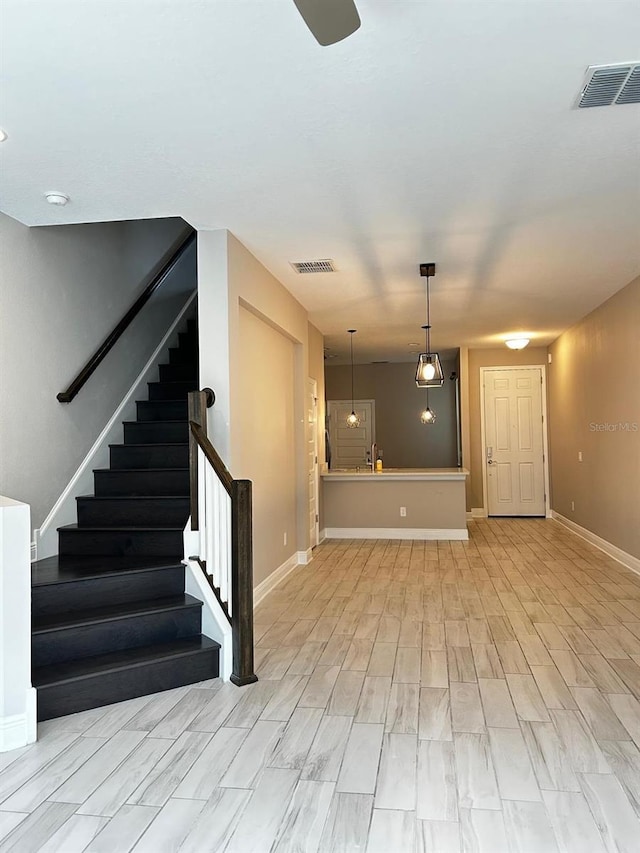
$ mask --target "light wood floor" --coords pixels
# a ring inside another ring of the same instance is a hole
[[[4,851],[168,853],[172,851],[390,853],[481,851],[519,853],[640,851],[640,578],[552,521],[534,520],[472,521],[469,543],[333,541],[316,548],[312,564],[295,571],[257,610],[257,684],[241,689],[214,681],[43,723],[37,745],[0,756],[0,848]]]

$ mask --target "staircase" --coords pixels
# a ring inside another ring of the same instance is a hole
[[[94,470],[94,495],[77,498],[77,524],[59,528],[59,555],[32,564],[32,683],[37,688],[39,721],[212,678],[219,675],[219,644],[201,634],[201,602],[184,593],[183,532],[189,513],[189,491],[187,393],[197,388],[197,330],[195,321],[189,321],[187,331],[179,335],[179,346],[169,350],[169,362],[159,366],[159,381],[149,383],[149,399],[137,402],[137,420],[124,423],[124,444],[110,446],[110,468]]]

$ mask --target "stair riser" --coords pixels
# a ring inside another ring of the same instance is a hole
[[[189,462],[188,444],[181,444],[177,445],[143,445],[139,446],[127,445],[115,445],[110,448],[110,463],[112,469],[153,468],[188,468]]]
[[[197,367],[195,363],[185,362],[186,363],[164,364],[159,366],[159,378],[161,382],[186,381],[197,383],[198,379],[197,371]]]
[[[182,531],[164,530],[160,529],[152,531],[117,531],[109,530],[101,531],[77,529],[60,529],[59,534],[59,550],[61,555],[104,555],[125,556],[129,555],[142,556],[158,556],[182,558],[183,548]]]
[[[162,499],[117,497],[108,499],[77,498],[77,514],[79,527],[110,527],[125,526],[158,527],[184,527],[189,514],[189,501],[188,497]]]
[[[168,382],[148,382],[149,396],[149,401],[166,400],[179,400],[186,399],[189,392],[197,389],[197,381],[191,379],[190,381]]]
[[[181,348],[169,348],[169,364],[173,365],[176,364],[188,364],[192,366],[197,364],[198,360],[198,352],[193,347],[189,349]]]
[[[182,420],[187,420],[188,414],[187,400],[161,401],[139,401],[136,403],[137,411],[137,420],[147,422],[151,421]]]
[[[185,351],[197,353],[198,349],[198,339],[197,335],[190,331],[179,333],[179,348]]]
[[[86,626],[35,633],[32,638],[32,667],[46,666],[132,648],[137,648],[184,638],[198,636],[201,631],[201,607],[193,605],[166,612],[133,616]]]
[[[127,496],[170,495],[177,496],[181,495],[188,496],[189,492],[189,473],[187,468],[178,470],[157,471],[153,470],[145,471],[127,471],[126,469],[109,471],[94,471],[95,492],[96,496]]]
[[[144,664],[115,672],[99,673],[71,682],[41,687],[37,689],[38,711],[38,720],[42,721],[124,700],[154,693],[217,677],[219,673],[219,651],[207,649],[173,659]]]
[[[137,443],[146,444],[188,442],[189,430],[187,420],[180,422],[132,422],[124,424],[124,444]]]
[[[181,594],[184,590],[184,567],[178,566],[174,568],[165,568],[141,572],[124,572],[103,577],[37,586],[32,589],[32,612],[35,623],[39,617],[64,612],[76,612],[99,606],[111,606],[131,603],[137,601],[147,601]]]

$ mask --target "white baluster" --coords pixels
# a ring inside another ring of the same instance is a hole
[[[219,590],[220,584],[220,554],[219,515],[219,483],[216,474],[213,475],[211,489],[212,520],[213,554],[213,559],[212,572],[214,584]]]
[[[218,480],[218,528],[220,551],[219,550],[220,566],[220,595],[223,602],[227,603],[228,592],[226,586],[226,573],[225,569],[226,561],[227,540],[226,533],[226,510],[227,496],[222,483]]]
[[[206,561],[208,574],[212,576],[216,585],[215,576],[215,549],[214,545],[216,532],[215,529],[214,503],[212,499],[215,489],[215,473],[211,467],[207,464],[206,471],[206,510],[205,514],[206,522],[205,540],[206,548]]]
[[[205,513],[206,501],[206,484],[205,480],[207,467],[205,456],[198,446],[197,453],[198,483],[198,517],[199,549],[198,553],[201,559],[205,559],[206,547],[205,533],[206,523]]]

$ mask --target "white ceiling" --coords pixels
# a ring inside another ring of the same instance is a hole
[[[517,331],[544,345],[640,273],[640,105],[572,110],[587,65],[640,59],[640,6],[637,2],[590,0],[445,0],[357,0],[363,27],[350,38],[329,48],[319,47],[288,0],[2,0],[3,78],[0,124],[10,135],[2,147],[2,211],[30,225],[181,215],[196,227],[230,229],[305,305],[333,351],[342,356],[348,349],[347,328],[357,328],[357,360],[413,358],[408,342],[422,342],[425,280],[418,276],[419,261],[435,261],[439,268],[432,286],[433,343],[439,348],[492,345]],[[332,257],[340,272],[311,276],[295,275],[288,262]],[[66,208],[47,206],[42,193],[54,189],[71,195]]]

